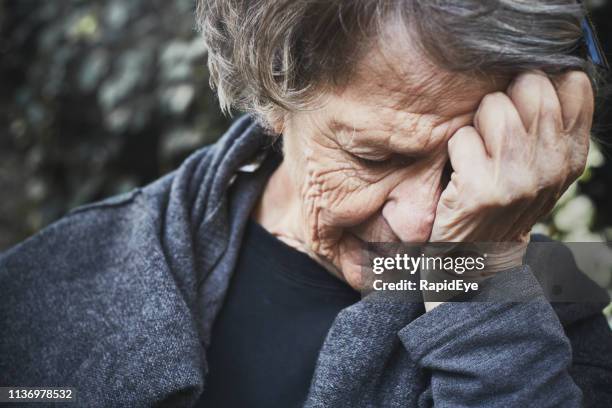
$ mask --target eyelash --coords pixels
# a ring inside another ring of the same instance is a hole
[[[366,166],[373,167],[380,166],[388,163],[390,159],[386,158],[381,160],[375,160],[369,159],[350,153],[349,153],[355,160],[362,164]]]
[[[375,160],[364,158],[355,154],[349,153],[350,155],[360,163],[365,166],[372,167],[380,167],[391,164],[395,164],[400,167],[404,167],[409,165],[413,163],[416,159],[413,157],[402,156],[396,155],[379,160]]]

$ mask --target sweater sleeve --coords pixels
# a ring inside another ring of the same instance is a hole
[[[490,286],[498,290],[520,293],[524,297],[521,301],[507,302],[477,301],[458,303],[445,303],[415,319],[399,332],[400,338],[412,359],[425,371],[431,374],[431,400],[436,407],[523,407],[527,406],[548,407],[577,407],[582,405],[582,392],[570,375],[572,356],[571,345],[556,314],[550,304],[538,290],[538,285],[527,266],[505,272],[491,279]]]

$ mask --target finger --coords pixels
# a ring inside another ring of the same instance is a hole
[[[475,115],[474,120],[474,126],[483,139],[486,151],[490,157],[501,158],[502,154],[506,152],[511,154],[514,150],[519,149],[527,143],[526,132],[520,116],[515,107],[511,99],[505,94],[501,92],[496,92],[487,95],[483,98]]]
[[[563,122],[561,110],[561,104],[557,95],[557,90],[546,74],[541,71],[528,71],[517,76],[511,83],[508,88],[507,92],[521,118],[523,124],[528,133],[540,137],[556,137],[561,129]]]
[[[558,195],[559,196],[577,179],[582,175],[586,166],[587,159],[590,142],[591,141],[587,138],[582,142],[575,140],[569,146],[567,157],[567,164],[565,174],[565,178],[559,186]],[[572,135],[570,138],[574,138]]]
[[[479,164],[484,164],[487,159],[487,153],[482,138],[473,126],[464,126],[455,132],[448,142],[448,151],[451,164],[454,170],[460,172],[464,171],[473,172],[475,169],[482,168]]]
[[[563,171],[568,154],[570,141],[568,136],[563,131],[563,121],[560,103],[556,88],[546,74],[536,70],[523,73],[514,78],[507,91],[517,110],[532,141],[533,150],[531,155],[537,169],[538,186],[554,185],[562,182]],[[546,160],[542,160],[545,156]]]
[[[584,72],[578,71],[571,71],[552,79],[557,89],[557,93],[560,101],[563,121],[565,131],[572,134],[576,132],[584,133],[588,133],[591,129],[594,107],[594,98],[593,91],[590,80]]]
[[[553,79],[561,103],[562,117],[564,133],[569,135],[567,142],[566,160],[567,164],[567,178],[563,186],[563,190],[580,175],[584,169],[589,147],[589,139],[592,123],[594,107],[594,96],[590,80],[584,72],[578,71],[570,71]]]

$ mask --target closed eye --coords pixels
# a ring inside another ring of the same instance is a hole
[[[367,167],[380,167],[393,165],[399,168],[408,166],[415,162],[416,158],[414,157],[396,154],[389,156],[375,159],[363,157],[349,152],[349,155],[355,160],[361,164]]]
[[[380,167],[384,165],[386,165],[390,163],[389,157],[379,158],[376,159],[368,158],[354,154],[353,153],[347,152],[351,157],[353,159],[362,165],[366,166],[367,167]]]

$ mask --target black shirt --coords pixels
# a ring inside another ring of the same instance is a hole
[[[210,347],[207,353],[209,372],[200,406],[207,407],[281,407],[285,408],[302,406],[308,392],[320,348],[333,321],[340,310],[360,300],[359,293],[331,274],[305,254],[290,247],[273,236],[254,221],[249,221],[244,237],[242,250],[222,308],[213,327]]]

